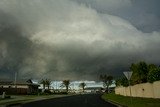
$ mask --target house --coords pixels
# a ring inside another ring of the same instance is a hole
[[[15,82],[16,81],[10,80],[0,80],[0,94],[3,94],[1,93],[6,92],[6,94],[33,94],[38,92],[38,89],[39,85],[37,84],[35,84],[31,81],[33,80],[28,79],[30,80],[19,80]]]

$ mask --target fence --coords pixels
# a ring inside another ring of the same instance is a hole
[[[157,81],[153,83],[147,83],[139,84],[132,86],[131,87],[131,94],[130,96],[130,91],[129,87],[116,87],[115,89],[115,93],[120,95],[127,96],[138,97],[153,98],[160,98],[160,81]]]

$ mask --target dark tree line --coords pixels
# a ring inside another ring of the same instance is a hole
[[[142,62],[136,63],[131,64],[130,70],[133,72],[130,82],[132,86],[133,85],[143,83],[149,82],[152,83],[155,81],[156,81],[160,80],[160,66],[158,66],[154,64],[147,64],[146,62],[140,61]],[[116,80],[116,85],[119,86],[128,86],[128,81],[126,77],[123,77]]]

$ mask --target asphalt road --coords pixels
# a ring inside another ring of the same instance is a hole
[[[21,107],[118,107],[107,102],[102,100],[101,97],[101,95],[97,94],[85,94],[83,95],[78,95],[70,96],[66,97],[58,98],[51,99],[38,101],[24,104],[25,105],[21,105]]]

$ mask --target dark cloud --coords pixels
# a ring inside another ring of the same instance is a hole
[[[81,4],[87,4],[85,5],[94,9],[96,9],[96,11],[100,13],[109,14],[113,15],[118,16],[125,19],[129,21],[138,29],[144,32],[146,32],[159,31],[160,27],[160,8],[159,10],[160,1],[158,0],[122,0],[98,0],[74,0],[72,1],[76,1]]]
[[[3,75],[8,78],[12,78],[7,74],[12,74],[13,75],[15,71],[18,71],[25,58],[30,55],[32,48],[31,41],[24,37],[23,36],[22,32],[23,32],[20,26],[20,25],[16,19],[12,16],[3,12],[4,11],[0,11],[0,27],[1,25],[0,32],[0,65],[0,69],[2,77],[3,79]],[[5,76],[6,73],[7,75]]]
[[[90,0],[44,0],[35,1],[29,0],[13,0],[10,2],[3,0],[0,3],[0,72],[1,78],[13,77],[14,73],[18,71],[18,78],[36,78],[34,79],[49,78],[55,80],[69,79],[74,80],[98,79],[99,74],[108,74],[116,76],[122,75],[122,72],[128,70],[131,63],[143,60],[150,63],[159,64],[159,55],[160,49],[159,47],[160,33],[155,25],[159,26],[158,21],[159,17],[157,12],[151,9],[140,7],[135,1],[123,0],[116,1],[110,0],[93,0],[93,2]],[[138,15],[142,14],[147,17],[143,20],[143,16]],[[146,29],[149,33],[144,33]],[[150,9],[151,12],[147,13]],[[146,26],[150,26],[147,29]]]

